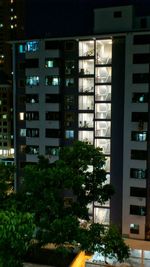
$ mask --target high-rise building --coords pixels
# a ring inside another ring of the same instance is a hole
[[[25,24],[24,17],[25,15],[24,0],[0,0],[0,69],[6,72],[9,76],[9,78],[12,71],[11,54],[11,49],[10,45],[8,41],[19,39],[23,39],[25,34],[24,30]]]
[[[13,64],[14,80],[13,84],[14,100],[14,129],[15,157],[18,178],[15,186],[19,187],[19,176],[23,167],[27,164],[33,164],[37,162],[37,155],[41,154],[49,157],[51,162],[58,159],[60,146],[71,145],[74,140],[86,140],[103,149],[106,159],[107,182],[113,184],[116,192],[112,199],[102,207],[95,203],[89,207],[89,211],[93,217],[95,222],[103,223],[107,225],[111,222],[119,226],[124,236],[135,239],[150,240],[150,177],[149,162],[150,158],[149,135],[150,120],[148,115],[149,107],[150,76],[149,72],[150,60],[150,17],[139,17],[135,16],[132,6],[105,8],[95,10],[93,35],[67,38],[43,39],[13,42]]]

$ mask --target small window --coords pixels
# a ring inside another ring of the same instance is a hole
[[[65,50],[71,51],[75,49],[75,42],[73,41],[66,41],[65,46]]]
[[[74,131],[72,130],[66,130],[65,133],[65,138],[68,139],[74,139]]]
[[[132,102],[135,103],[147,103],[148,101],[148,93],[133,93],[132,96]]]
[[[142,142],[143,141],[147,141],[147,132],[145,131],[132,131],[131,136],[131,140],[133,141],[137,141]]]
[[[46,119],[47,120],[60,120],[60,113],[58,112],[46,112],[46,117],[45,115]]]
[[[146,188],[135,187],[131,187],[130,190],[130,196],[142,198],[145,198],[146,196]]]
[[[31,86],[35,86],[39,85],[39,76],[27,76],[26,79],[26,85]]]
[[[147,122],[148,120],[148,112],[132,112],[132,122],[138,122],[142,123],[143,122]]]
[[[130,214],[133,215],[146,216],[146,208],[144,206],[130,205]]]
[[[120,11],[115,11],[113,15],[114,15],[114,18],[121,18],[122,16],[122,12]]]
[[[47,146],[46,145],[45,150],[46,155],[55,156],[59,156],[59,152],[60,148],[58,147]]]
[[[135,73],[134,72],[133,77],[132,81],[133,79],[133,84],[138,83],[138,84],[145,83],[149,83],[150,82],[150,78],[149,73]]]
[[[141,34],[143,35],[135,35],[134,38],[134,42],[133,40],[134,44],[138,45],[145,44],[150,44],[150,35],[148,34],[144,35],[146,34]]]
[[[139,225],[137,224],[130,224],[130,233],[133,234],[139,234]]]
[[[60,84],[60,80],[59,77],[55,76],[46,76],[45,79],[45,85],[48,86],[48,85],[51,86],[58,86]]]
[[[131,159],[140,160],[147,160],[147,151],[143,150],[131,150]]]
[[[73,87],[74,85],[74,78],[67,78],[65,81],[66,88],[67,87]]]
[[[60,95],[58,94],[46,94],[45,97],[45,102],[48,103],[59,103],[60,101]]]
[[[141,22],[140,20],[141,24],[141,28],[146,28],[147,26],[147,19],[145,18],[141,18]]]
[[[131,178],[140,179],[146,179],[146,172],[147,174],[146,170],[141,169],[131,168],[130,171],[130,176]]]
[[[39,64],[39,60],[35,58],[33,59],[26,59],[25,66],[27,68],[38,68]]]
[[[59,128],[58,130],[56,129],[46,129],[45,132],[45,137],[50,138],[60,138],[61,136]]]

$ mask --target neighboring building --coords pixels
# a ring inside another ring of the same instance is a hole
[[[13,136],[13,112],[12,108],[13,104],[12,97],[13,97],[12,90],[12,85],[8,80],[7,75],[5,75],[1,70],[0,73],[0,161],[9,159],[13,160],[14,156]]]
[[[24,0],[0,0],[0,70],[2,70],[6,72],[9,76],[10,77],[12,70],[12,63],[11,48],[9,43],[8,45],[8,41],[19,39],[23,39],[24,37],[24,29],[25,25],[24,16],[25,15]]]
[[[34,164],[37,160],[37,155],[42,154],[47,156],[52,161],[58,159],[59,147],[69,145],[76,139],[89,141],[95,145],[103,148],[106,159],[107,182],[111,181],[115,188],[116,192],[111,201],[101,207],[95,203],[94,208],[89,206],[95,222],[103,223],[107,225],[111,222],[119,226],[124,236],[136,239],[150,240],[150,176],[149,163],[150,159],[149,136],[149,103],[150,75],[149,71],[150,61],[150,17],[136,17],[131,6],[99,9],[95,10],[94,35],[67,38],[47,39],[20,41],[13,43],[14,101],[14,130],[15,160],[18,173],[16,187],[18,187],[21,170],[26,164]]]

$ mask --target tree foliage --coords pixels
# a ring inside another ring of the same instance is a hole
[[[3,267],[18,267],[22,266],[22,261],[25,254],[30,244],[30,242],[32,238],[35,227],[33,223],[33,217],[31,214],[27,213],[23,213],[12,211],[1,211],[0,214],[0,266]]]

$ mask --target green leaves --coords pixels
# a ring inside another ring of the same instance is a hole
[[[22,266],[22,259],[28,248],[32,239],[35,226],[33,223],[33,217],[31,214],[27,213],[23,213],[11,211],[1,211],[0,214],[0,266],[3,267],[18,267]],[[6,255],[7,252],[8,258]]]

